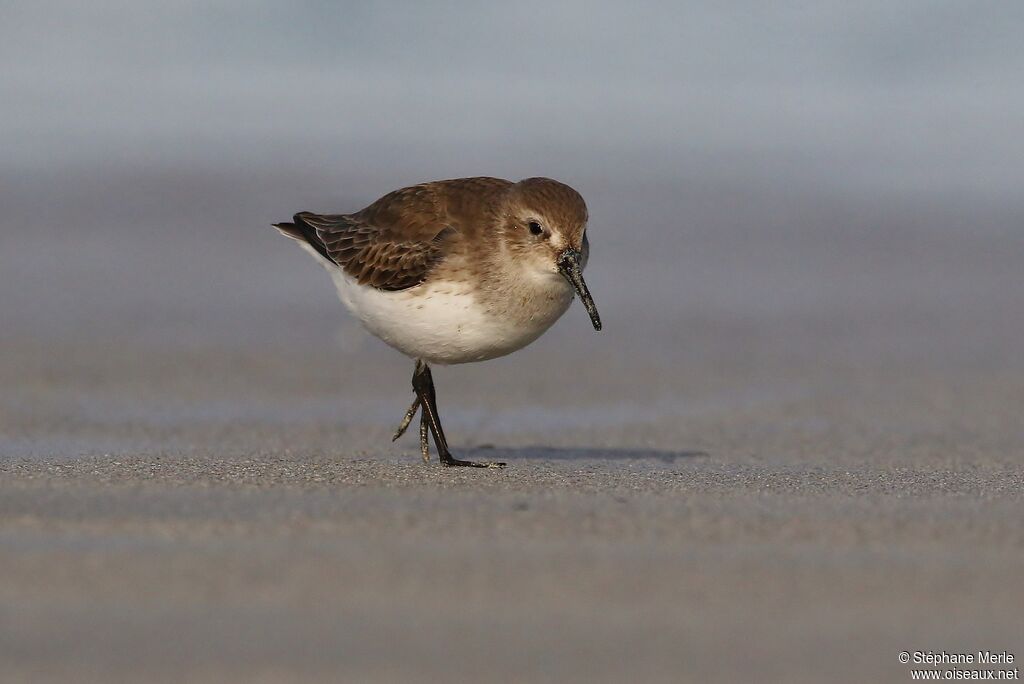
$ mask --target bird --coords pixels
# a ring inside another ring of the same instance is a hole
[[[400,422],[392,441],[401,437],[420,411],[420,452],[425,463],[430,457],[428,433],[432,438],[441,465],[452,467],[503,468],[506,463],[457,459],[451,453],[441,424],[431,366],[480,362],[509,354],[533,342],[558,320],[578,294],[595,330],[602,330],[601,320],[582,273],[589,258],[588,211],[583,197],[567,184],[539,176],[514,182],[494,177],[471,177],[421,183],[390,192],[358,212],[347,214],[294,213],[292,221],[272,224],[283,235],[294,240],[329,271],[342,302],[370,333],[414,361],[412,384],[414,399]]]

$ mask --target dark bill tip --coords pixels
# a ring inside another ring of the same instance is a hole
[[[580,298],[591,320],[594,329],[598,331],[602,330],[602,323],[595,304],[583,277],[579,262],[579,251],[572,249],[567,249],[559,258],[558,265],[561,273],[573,286]]]

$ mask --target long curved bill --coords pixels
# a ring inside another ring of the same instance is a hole
[[[571,248],[564,251],[559,257],[558,266],[561,273],[573,286],[580,298],[592,322],[594,329],[600,331],[603,327],[595,304],[582,275],[582,270],[580,266],[580,251]]]

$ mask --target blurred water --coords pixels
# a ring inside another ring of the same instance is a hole
[[[0,10],[0,89],[6,106],[0,133],[6,166],[48,171],[71,162],[89,169],[204,165],[235,172],[265,165],[330,174],[334,189],[360,196],[414,180],[482,173],[521,176],[540,171],[574,180],[635,178],[673,185],[685,180],[778,178],[889,194],[950,192],[1013,197],[1024,165],[1021,79],[1024,57],[1018,47],[1024,9],[1013,3],[875,2],[720,6],[703,3],[517,3],[512,6],[481,6],[474,3],[176,3],[144,6],[126,2],[6,2]]]

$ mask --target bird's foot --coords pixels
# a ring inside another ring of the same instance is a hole
[[[449,454],[442,454],[439,458],[442,465],[448,467],[462,467],[485,468],[491,468],[500,469],[506,467],[506,463],[502,462],[495,462],[483,461],[479,462],[456,459]]]

